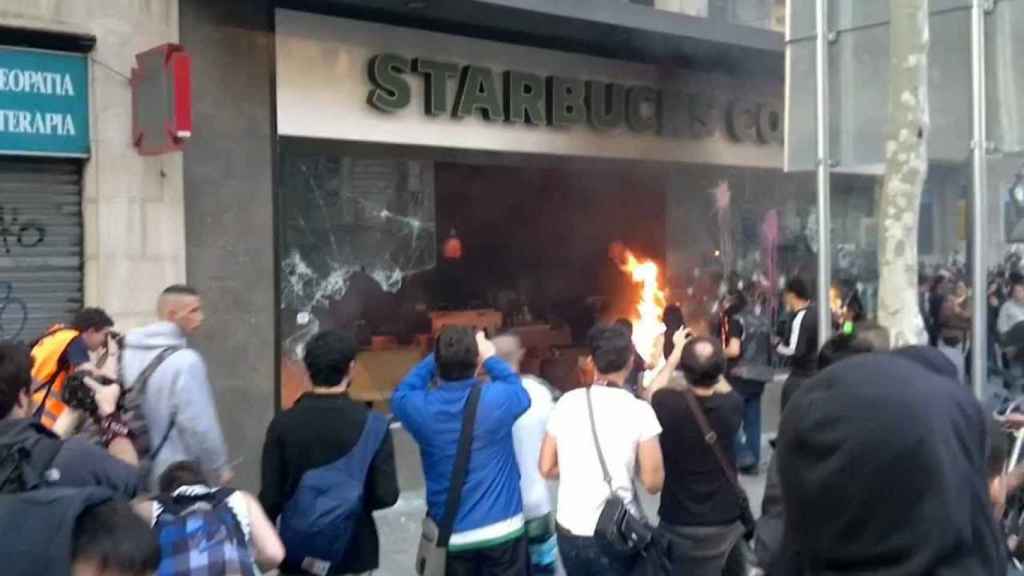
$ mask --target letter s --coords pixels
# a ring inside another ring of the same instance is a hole
[[[371,58],[368,64],[368,77],[373,87],[369,92],[367,99],[369,105],[382,112],[395,112],[407,106],[410,102],[411,92],[409,83],[402,77],[403,73],[410,72],[410,59],[394,54],[380,54]]]

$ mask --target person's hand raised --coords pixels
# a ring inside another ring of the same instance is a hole
[[[116,411],[121,392],[121,388],[118,384],[103,385],[99,384],[96,380],[89,376],[84,379],[85,384],[92,390],[97,407],[98,414],[101,418],[108,416]]]
[[[476,335],[476,340],[478,347],[479,358],[481,363],[492,357],[497,353],[494,345],[490,340],[489,341],[483,331],[478,331]]]
[[[673,341],[674,349],[681,350],[688,342],[694,338],[693,332],[688,328],[680,328],[673,336]]]

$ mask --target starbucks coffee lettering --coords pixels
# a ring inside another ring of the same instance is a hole
[[[650,134],[664,137],[701,139],[712,136],[722,128],[733,141],[757,144],[780,144],[782,135],[781,111],[774,103],[721,98],[702,91],[666,90],[644,84],[627,84],[554,75],[544,76],[520,70],[496,71],[488,67],[382,53],[369,58],[366,76],[371,86],[366,99],[370,106],[384,113],[396,112],[410,106],[412,95],[410,81],[422,82],[424,96],[421,109],[426,116],[460,118],[478,117],[486,121],[562,128],[585,125],[599,132],[627,131],[636,134]]]

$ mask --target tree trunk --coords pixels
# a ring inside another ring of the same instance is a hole
[[[925,343],[926,337],[918,300],[918,229],[921,196],[928,170],[927,139],[929,128],[928,90],[929,0],[899,0],[890,2],[890,68],[889,119],[886,146],[886,170],[879,206],[879,323],[888,330],[891,347]]]

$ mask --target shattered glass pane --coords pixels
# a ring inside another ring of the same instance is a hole
[[[436,264],[436,236],[433,162],[415,160],[351,158],[327,152],[310,154],[283,154],[282,159],[282,190],[285,206],[284,250],[281,264],[282,304],[288,338],[285,345],[288,352],[299,355],[302,345],[320,328],[320,317],[336,302],[344,298],[354,284],[369,279],[385,293],[396,294],[411,275],[433,269]]]

